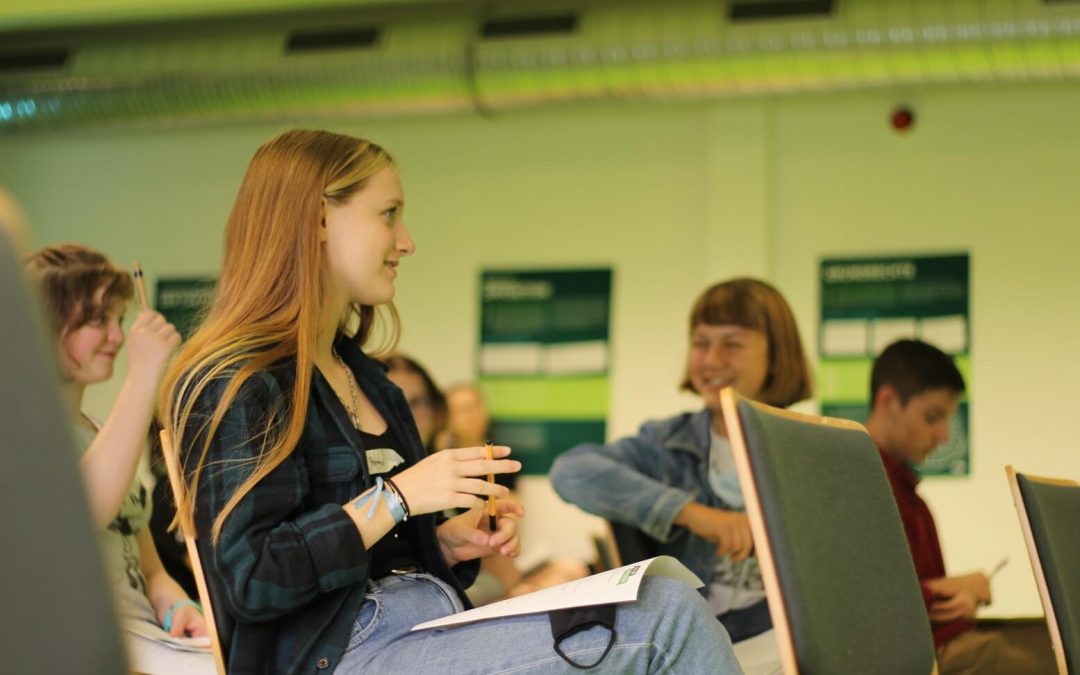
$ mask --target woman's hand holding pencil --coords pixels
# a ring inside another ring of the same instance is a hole
[[[503,498],[509,494],[508,488],[485,479],[489,474],[512,473],[519,471],[522,466],[516,460],[508,459],[510,448],[505,446],[492,446],[490,460],[486,447],[473,447],[442,450],[432,454],[394,477],[394,481],[404,494],[413,515],[438,512],[448,509],[470,509],[483,507],[488,496]]]
[[[444,558],[450,566],[464,561],[496,555],[514,558],[520,553],[520,539],[517,527],[517,518],[524,517],[524,508],[512,498],[496,499],[495,505],[498,527],[494,531],[484,527],[483,521],[488,512],[487,505],[471,509],[442,523],[437,529],[437,535]]]
[[[490,532],[495,532],[497,528],[496,509],[496,499],[493,494],[489,494],[488,499],[488,528]],[[485,445],[485,450],[490,463],[493,459],[493,445],[489,439]],[[490,485],[494,484],[494,473],[489,469],[487,476],[487,480]]]
[[[397,487],[404,495],[413,515],[438,512],[450,509],[469,509],[464,513],[449,519],[437,527],[437,534],[444,557],[451,564],[499,553],[513,558],[520,550],[515,517],[524,516],[524,509],[515,501],[507,498],[510,490],[494,482],[494,474],[518,472],[522,466],[519,461],[508,459],[510,447],[489,445],[484,447],[447,449],[432,454],[394,477]],[[481,526],[485,514],[488,518],[487,528]]]

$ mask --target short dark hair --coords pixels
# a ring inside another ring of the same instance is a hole
[[[753,278],[734,278],[709,287],[697,298],[691,310],[689,321],[690,334],[697,325],[734,325],[759,331],[765,334],[768,341],[769,368],[767,377],[758,396],[761,401],[774,406],[785,407],[812,396],[812,379],[809,365],[792,311],[780,292],[767,282]],[[681,385],[683,390],[693,391],[687,366]]]
[[[903,405],[915,396],[932,389],[945,389],[960,395],[966,390],[964,378],[950,356],[931,344],[915,339],[901,339],[887,346],[874,361],[871,377],[870,394],[870,409],[874,407],[877,393],[882,386],[889,385],[895,389]]]

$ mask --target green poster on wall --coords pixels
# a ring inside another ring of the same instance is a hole
[[[479,381],[486,394],[492,418],[492,441],[514,447],[515,457],[523,462],[522,473],[544,475],[559,452],[581,442],[605,442],[608,397],[609,337],[612,273],[610,269],[586,269],[578,270],[485,270],[481,276],[480,342],[478,352]]]
[[[885,346],[900,338],[916,338],[933,344],[952,356],[970,386],[970,295],[969,255],[951,255],[866,258],[833,258],[822,260],[820,268],[821,312],[818,332],[819,370],[818,381],[822,414],[865,422],[867,418],[871,367],[874,358]],[[967,475],[970,471],[970,395],[962,400],[952,421],[950,439],[936,449],[919,469],[922,475]]]
[[[161,278],[156,281],[155,306],[169,321],[175,325],[185,341],[201,321],[204,310],[208,307],[213,293],[216,279],[207,277],[197,277],[193,278]]]

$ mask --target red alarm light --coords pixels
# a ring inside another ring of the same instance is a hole
[[[890,119],[891,126],[898,132],[908,132],[914,127],[915,119],[914,111],[910,108],[906,106],[899,106],[893,110]]]

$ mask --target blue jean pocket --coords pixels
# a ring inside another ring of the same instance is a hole
[[[355,621],[346,651],[352,650],[360,645],[368,638],[378,625],[383,612],[382,603],[376,594],[367,594],[365,600]]]
[[[457,613],[463,611],[464,607],[455,590],[445,582],[433,575],[426,573],[410,575],[417,580],[428,583],[436,587],[441,593],[445,599],[450,614]]]

